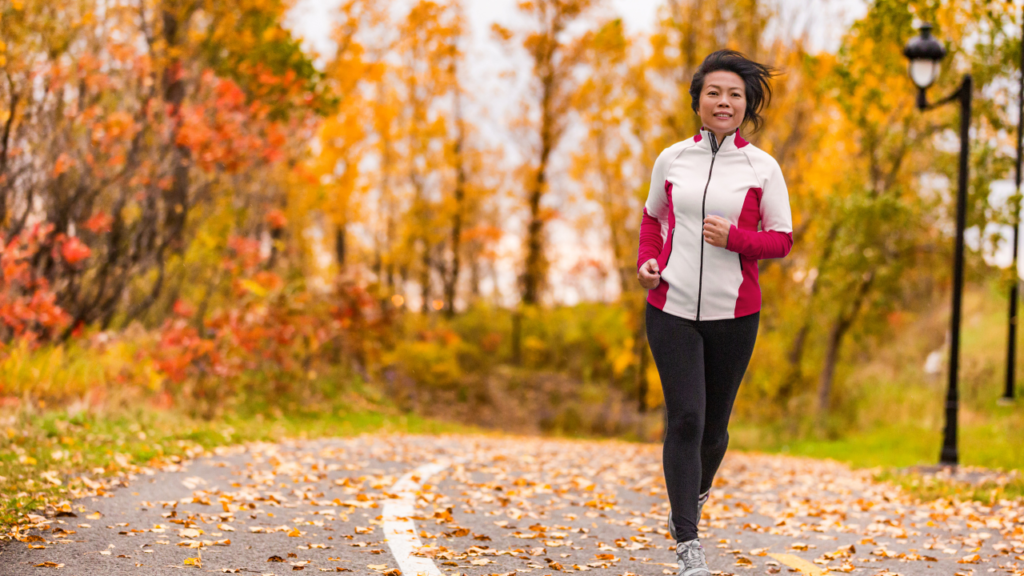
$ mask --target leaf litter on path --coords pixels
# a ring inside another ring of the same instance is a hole
[[[184,539],[178,546],[205,554],[178,556],[177,563],[227,572],[241,569],[237,562],[221,567],[214,547],[268,549],[273,554],[253,553],[247,569],[255,571],[277,561],[289,569],[370,571],[396,576],[398,571],[383,536],[383,508],[402,474],[422,464],[457,457],[468,459],[424,480],[415,494],[415,514],[409,517],[423,546],[415,552],[446,572],[473,575],[535,572],[538,576],[555,572],[656,573],[675,566],[673,547],[666,528],[668,505],[659,445],[618,442],[509,437],[393,435],[318,442],[257,443],[221,451],[216,468],[231,474],[231,483],[189,474],[174,499],[136,502],[144,521],[112,522],[97,510],[88,516],[102,527],[35,515],[25,524],[39,534],[20,533],[26,546],[42,546],[71,537],[86,543],[97,530],[107,530],[124,540],[145,538],[146,554],[168,556],[167,531]],[[702,542],[711,564],[720,574],[786,571],[785,559],[795,557],[835,573],[894,574],[915,565],[948,574],[988,571],[1020,575],[1024,569],[1024,507],[1019,500],[989,504],[953,499],[920,502],[891,484],[874,482],[872,470],[852,470],[836,462],[781,456],[729,452],[719,472],[700,525]],[[125,489],[107,495],[131,499]],[[58,566],[51,557],[39,567]],[[81,513],[98,507],[77,505]],[[31,551],[44,557],[50,548]]]

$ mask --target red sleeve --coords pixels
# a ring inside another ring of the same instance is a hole
[[[792,233],[769,230],[761,231],[744,230],[732,225],[730,227],[726,249],[750,257],[759,259],[782,258],[788,254],[793,244]]]
[[[659,220],[649,215],[647,209],[644,207],[639,236],[639,254],[637,265],[637,270],[647,261],[652,258],[657,258],[660,253],[662,246],[661,224]]]

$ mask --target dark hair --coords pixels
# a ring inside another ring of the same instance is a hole
[[[733,50],[724,49],[709,54],[699,66],[692,79],[689,91],[692,99],[691,105],[694,111],[699,114],[699,102],[706,75],[716,71],[730,71],[740,76],[745,83],[746,106],[744,122],[751,121],[754,127],[753,132],[758,132],[763,122],[761,112],[770,100],[772,95],[772,89],[768,80],[779,73],[774,68],[752,61],[742,54]]]

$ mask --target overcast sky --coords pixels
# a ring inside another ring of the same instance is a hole
[[[816,50],[835,50],[843,30],[855,19],[863,15],[866,9],[866,0],[779,0],[785,19],[812,18],[820,24],[813,27],[811,40]],[[291,27],[314,49],[321,53],[329,53],[333,47],[330,38],[333,14],[339,4],[339,0],[298,0],[289,18]],[[516,21],[516,0],[464,0],[474,37],[478,41],[486,41],[491,23],[496,22],[508,23]],[[665,0],[606,0],[605,8],[622,17],[630,34],[652,29],[658,7],[663,4]],[[397,14],[403,12],[409,4],[408,0],[388,0]]]

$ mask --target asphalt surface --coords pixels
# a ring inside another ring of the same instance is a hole
[[[0,544],[0,575],[57,573],[75,575],[160,575],[189,573],[291,574],[300,571],[396,576],[399,565],[384,535],[384,507],[396,498],[394,485],[402,476],[427,463],[447,464],[440,472],[418,481],[413,519],[421,557],[430,558],[443,575],[548,574],[571,573],[658,575],[678,572],[665,523],[668,510],[659,445],[504,437],[394,435],[247,445],[196,459],[178,469],[137,476],[131,484],[106,495],[74,501],[71,513],[42,520],[24,541]],[[873,482],[868,474],[833,462],[729,452],[718,475],[699,528],[710,568],[718,574],[822,574],[826,571],[856,574],[1024,574],[1024,506],[1019,502],[975,503],[917,502],[893,486]]]

